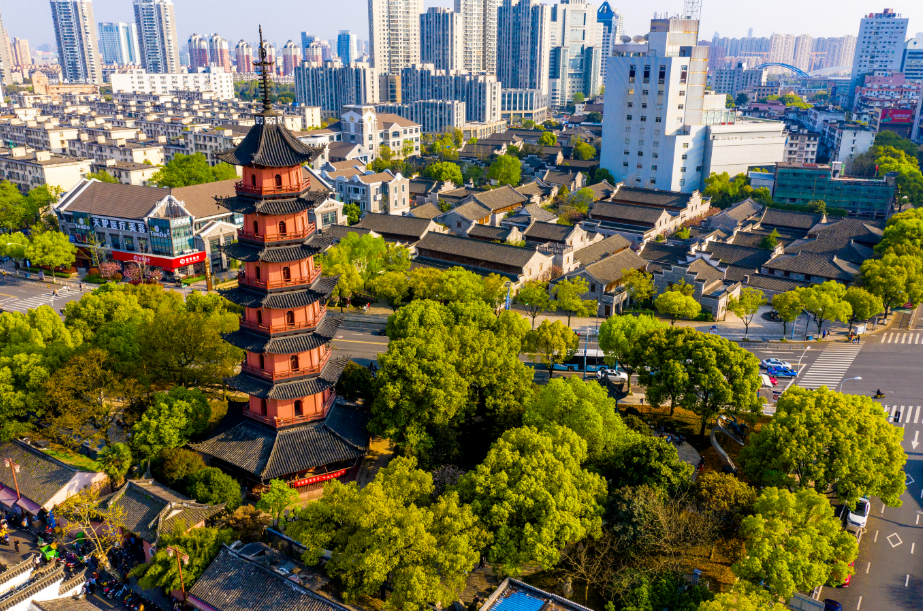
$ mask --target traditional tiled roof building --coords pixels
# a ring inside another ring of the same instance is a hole
[[[194,447],[209,457],[212,463],[244,481],[247,488],[259,493],[270,479],[281,478],[302,492],[334,477],[353,477],[369,443],[364,418],[336,405],[334,387],[347,359],[331,359],[330,344],[342,319],[326,316],[326,303],[337,283],[337,277],[323,277],[313,258],[333,242],[318,235],[307,211],[327,198],[327,192],[310,189],[310,177],[303,174],[301,165],[315,161],[322,149],[302,144],[283,124],[283,117],[273,110],[267,96],[268,83],[264,77],[264,107],[247,136],[235,149],[215,155],[222,161],[243,167],[242,180],[237,186],[236,195],[223,201],[224,207],[244,215],[244,228],[239,231],[238,241],[225,247],[226,254],[245,263],[236,288],[221,292],[226,298],[245,309],[238,331],[225,335],[225,340],[247,352],[240,374],[227,380],[229,386],[250,396],[242,423]]]

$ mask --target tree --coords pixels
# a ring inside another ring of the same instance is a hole
[[[594,111],[587,114],[587,118],[590,123],[602,123],[603,115],[598,112]]]
[[[422,174],[427,178],[438,181],[451,182],[458,186],[462,185],[464,181],[461,170],[456,163],[448,162],[439,162],[428,165]]]
[[[739,93],[735,99],[735,105],[739,107],[747,105],[749,102],[749,97],[744,93]]]
[[[586,99],[585,95],[581,92],[575,92],[572,97],[573,101],[576,103],[583,103]]]
[[[878,175],[883,176],[892,172],[897,172],[898,201],[903,203],[903,198],[907,198],[908,203],[915,207],[923,206],[923,175],[920,170],[919,161],[903,151],[890,146],[881,147],[877,146],[873,150],[878,156],[875,162],[878,169]]]
[[[343,207],[343,214],[346,216],[348,225],[354,225],[358,223],[361,217],[361,210],[357,204],[353,203],[346,203]]]
[[[826,214],[826,203],[821,200],[812,200],[808,202],[807,207],[809,211],[818,214]]]
[[[224,545],[230,544],[234,539],[234,530],[207,527],[190,529],[188,532],[181,526],[161,536],[158,542],[157,550],[149,563],[142,563],[132,570],[131,575],[139,578],[138,583],[141,588],[148,589],[158,588],[167,593],[178,591],[183,587],[189,591],[204,571],[213,561]],[[168,547],[190,559],[182,565],[182,578],[180,577],[177,558],[166,551]]]
[[[367,367],[363,367],[352,361],[348,361],[342,373],[337,381],[336,388],[337,395],[348,401],[362,401],[364,405],[369,406],[372,399],[372,392],[374,381],[374,377]]]
[[[76,259],[76,246],[69,241],[68,236],[62,233],[54,231],[48,231],[34,236],[30,244],[25,250],[25,256],[33,265],[49,267],[53,269],[60,267],[69,267]]]
[[[462,477],[458,486],[460,495],[494,535],[487,557],[494,568],[503,574],[516,574],[524,564],[535,562],[547,570],[558,562],[561,549],[570,542],[600,535],[602,509],[600,502],[605,492],[605,482],[600,476],[584,470],[581,465],[586,458],[586,444],[574,431],[555,425],[544,431],[531,427],[511,429],[495,442],[482,463]]]
[[[543,131],[540,136],[538,140],[538,145],[543,146],[550,147],[557,146],[557,136],[553,132],[549,131]]]
[[[570,328],[565,326],[559,321],[551,322],[545,319],[538,328],[528,332],[525,339],[525,350],[534,361],[539,361],[549,368],[549,377],[553,377],[554,366],[562,363],[571,357],[579,345],[579,338]]]
[[[883,254],[892,251],[898,255],[910,254],[919,256],[923,251],[923,208],[915,208],[893,215],[889,220],[883,232],[882,240],[875,247],[876,252]]]
[[[196,452],[180,448],[164,448],[151,462],[151,470],[156,479],[169,487],[180,490],[184,490],[186,481],[192,474],[205,468],[206,466],[200,454]]]
[[[622,271],[625,285],[630,296],[633,302],[637,304],[643,304],[652,298],[656,291],[653,280],[653,276],[640,269],[634,270],[623,269]]]
[[[745,325],[745,337],[748,336],[749,325],[761,307],[767,303],[764,293],[760,290],[749,287],[744,287],[741,291],[739,298],[730,298],[727,306],[727,310],[733,312]]]
[[[168,163],[152,176],[149,182],[154,186],[174,188],[234,179],[238,177],[234,167],[225,163],[220,163],[215,166],[209,166],[205,155],[201,153],[196,153],[191,155],[178,154]]]
[[[584,142],[577,142],[573,148],[573,158],[580,160],[591,160],[596,158],[597,152],[596,148],[591,145]]]
[[[504,304],[509,291],[507,278],[495,273],[481,277],[481,299],[491,307],[491,309],[499,315],[501,308]]]
[[[697,611],[787,611],[788,607],[773,600],[771,596],[765,589],[747,582],[737,582],[729,592],[717,594],[712,600],[703,602],[699,606]]]
[[[863,286],[871,293],[881,299],[886,315],[890,315],[891,309],[908,302],[919,303],[923,297],[923,263],[919,257],[910,254],[900,255],[887,251],[880,259],[867,259],[861,266],[861,277]]]
[[[106,447],[99,454],[98,461],[103,468],[108,477],[112,480],[113,486],[117,487],[121,486],[124,478],[128,472],[132,465],[132,455],[128,446],[123,443],[117,443]]]
[[[286,511],[297,505],[300,499],[298,492],[290,487],[284,480],[274,479],[270,481],[270,489],[262,494],[255,508],[268,512],[276,524],[284,532],[285,528],[282,520]]]
[[[752,190],[748,176],[744,174],[739,174],[732,178],[725,172],[721,174],[712,173],[705,181],[706,187],[703,194],[712,198],[712,206],[724,209],[735,203],[744,200],[752,194]]]
[[[859,287],[854,286],[847,288],[843,300],[850,305],[852,310],[852,315],[849,320],[849,332],[851,333],[853,324],[860,321],[865,321],[883,312],[884,306],[880,298]]]
[[[92,180],[94,179],[100,182],[106,183],[117,184],[120,182],[105,170],[100,170],[100,171],[91,173],[86,175],[85,178],[88,180]]]
[[[627,389],[630,393],[631,385],[631,377],[636,370],[635,365],[631,358],[632,351],[644,335],[655,329],[661,328],[666,325],[655,317],[647,315],[632,316],[626,315],[624,316],[614,316],[608,319],[600,326],[598,339],[599,347],[604,353],[608,364],[615,364],[628,375]]]
[[[634,434],[631,442],[612,453],[610,461],[601,471],[611,483],[613,490],[625,486],[637,486],[644,485],[671,493],[683,487],[689,482],[693,469],[691,465],[679,460],[677,448],[664,438]]]
[[[238,539],[245,543],[255,542],[260,540],[265,530],[272,522],[272,518],[255,507],[250,505],[240,505],[235,511],[225,518],[221,525],[224,528],[232,530]]]
[[[225,508],[229,511],[235,510],[241,503],[241,488],[239,483],[233,478],[215,467],[207,467],[193,473],[187,477],[188,484],[187,489],[190,496],[200,503],[211,505],[225,504]]]
[[[125,509],[123,505],[116,503],[107,504],[101,503],[99,487],[90,486],[69,497],[62,503],[55,507],[56,516],[67,523],[69,528],[84,533],[91,546],[91,553],[103,568],[110,568],[108,554],[114,547],[121,544],[123,536],[122,534],[125,523]]]
[[[409,277],[409,285],[414,300],[438,300],[438,291],[442,280],[443,274],[442,270],[428,267],[417,267],[410,272]]]
[[[674,291],[670,290],[660,294],[654,301],[655,308],[662,314],[670,317],[672,326],[678,318],[683,317],[691,319],[695,318],[701,312],[701,306],[693,297],[684,295],[679,291]]]
[[[815,391],[792,387],[778,399],[776,416],[752,437],[740,456],[744,471],[752,481],[770,485],[792,487],[812,487],[823,493],[834,483],[840,500],[851,506],[862,496],[879,496],[886,505],[901,506],[900,495],[906,490],[903,470],[907,457],[901,447],[903,431],[890,425],[880,405],[865,396],[841,394],[822,387]]]
[[[759,412],[762,401],[756,396],[761,384],[759,374],[759,362],[753,354],[720,336],[702,333],[687,327],[671,327],[652,331],[644,336],[631,356],[639,370],[640,383],[645,386],[649,397],[675,397],[679,405],[699,415],[701,424],[699,435],[704,435],[707,423],[714,417],[723,412],[749,417]],[[670,362],[678,364],[686,373],[677,388],[676,369]],[[659,375],[662,370],[672,375]]]
[[[817,333],[820,334],[824,323],[829,320],[834,320],[846,323],[852,314],[851,306],[844,300],[846,289],[844,285],[834,281],[830,280],[821,284],[797,289],[802,308],[813,316],[817,325]]]
[[[538,315],[546,311],[554,311],[557,307],[557,303],[552,300],[548,292],[548,283],[534,280],[529,280],[520,289],[516,297],[516,301],[522,305],[532,320],[532,328],[535,329],[535,320]]]
[[[750,513],[757,497],[757,492],[753,487],[729,473],[721,473],[709,471],[700,474],[695,480],[695,491],[697,503],[704,509],[720,516],[725,520],[736,524],[736,518]]]
[[[20,232],[4,235],[4,242],[0,243],[0,253],[4,256],[8,256],[15,259],[22,260],[26,258],[26,250],[31,244],[30,239]]]
[[[204,432],[210,420],[211,410],[206,397],[200,390],[176,386],[167,393],[157,393],[150,408],[145,411],[141,418],[134,426],[132,444],[141,456],[151,458],[165,448],[175,448],[186,444],[191,438]]]
[[[402,272],[386,272],[371,280],[369,287],[376,298],[385,300],[393,310],[397,310],[404,300],[409,292],[409,282],[406,274]]]
[[[552,288],[552,293],[555,303],[555,309],[567,313],[567,327],[570,328],[572,316],[581,317],[592,316],[597,310],[597,301],[592,299],[586,300],[581,297],[589,291],[589,283],[583,278],[578,276],[571,279],[565,279],[555,283]]]
[[[810,591],[815,587],[829,583],[832,577],[840,576],[840,581],[855,570],[848,566],[857,557],[858,543],[852,534],[842,530],[840,521],[834,516],[833,508],[824,496],[812,490],[802,490],[795,493],[776,488],[765,488],[754,505],[755,515],[744,518],[741,528],[748,554],[731,568],[738,577],[763,586],[774,596],[788,598],[797,590]]]
[[[443,272],[437,288],[438,298],[447,303],[456,302],[470,302],[481,301],[483,288],[480,275],[460,267],[454,267]]]
[[[778,293],[772,297],[772,306],[778,314],[783,323],[783,338],[787,333],[787,324],[795,322],[803,310],[799,294],[796,290],[783,293]]]
[[[327,549],[331,553],[324,566],[326,573],[342,582],[344,601],[351,603],[364,596],[376,596],[386,583],[393,589],[391,595],[385,602],[385,608],[392,609],[423,610],[433,603],[446,607],[460,595],[467,575],[475,565],[489,537],[470,508],[460,502],[456,492],[446,492],[435,499],[432,475],[417,468],[415,459],[399,457],[377,473],[374,480],[361,489],[353,482],[345,485],[336,480],[326,483],[323,497],[300,511],[287,533],[308,548],[302,559],[307,565],[318,565]]]
[[[779,232],[774,228],[771,232],[763,237],[760,242],[760,248],[771,251],[776,249],[778,243],[778,239],[780,236]]]
[[[523,415],[523,424],[543,430],[559,425],[566,427],[578,434],[587,443],[587,461],[595,465],[601,465],[629,432],[616,413],[615,400],[608,396],[606,389],[595,381],[587,382],[575,377],[551,379],[527,406]]]
[[[521,163],[519,159],[510,155],[500,155],[493,161],[488,170],[487,175],[490,180],[495,181],[500,185],[504,185],[519,186],[521,178]]]
[[[610,171],[604,168],[599,167],[592,171],[592,183],[597,184],[605,181],[610,184],[614,185],[616,182]]]
[[[385,250],[381,257],[381,264],[385,272],[402,272],[406,273],[410,268],[411,264],[411,254],[408,248],[404,244],[386,243]]]

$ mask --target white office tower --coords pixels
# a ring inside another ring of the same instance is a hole
[[[382,74],[395,72],[420,61],[420,16],[423,12],[423,0],[369,0],[369,29],[372,66]]]
[[[96,23],[93,14],[93,8],[90,0],[52,0],[50,2],[58,51],[58,56],[63,78],[71,83],[83,83],[102,84],[101,64],[98,49]]]
[[[13,38],[10,44],[12,63],[13,66],[30,66],[33,62],[28,40],[26,39]]]
[[[346,66],[351,63],[358,60],[357,39],[349,30],[341,30],[338,35],[337,40],[337,55]]]
[[[100,22],[98,26],[98,37],[100,53],[103,61],[108,64],[131,65],[139,63],[138,44],[135,24],[131,23],[111,22]]]
[[[782,63],[790,65],[793,63],[796,37],[790,34],[782,34],[774,33],[771,38],[768,63]],[[778,67],[772,67],[769,72],[778,74],[785,70]]]
[[[9,42],[8,34],[3,25],[2,16],[0,16],[0,84],[12,84],[11,70],[12,64],[12,54]]]
[[[207,68],[209,65],[209,48],[208,39],[197,34],[193,33],[188,40],[187,44],[190,61],[189,64],[189,71],[194,74],[201,68]]]
[[[614,45],[605,78],[605,97],[606,119],[603,124],[601,165],[610,171],[615,179],[635,187],[688,192],[702,189],[704,179],[709,173],[728,171],[732,176],[752,165],[777,162],[784,158],[784,123],[772,121],[742,121],[734,110],[725,108],[726,95],[705,91],[709,47],[697,45],[698,31],[697,19],[653,19],[647,41],[637,35],[634,42]]]
[[[208,39],[208,56],[209,66],[214,66],[223,68],[226,73],[231,73],[230,51],[228,42],[220,36],[216,34],[212,34]]]
[[[809,72],[815,69],[812,55],[814,43],[813,37],[809,35],[804,34],[796,37],[793,53],[793,58],[792,65],[806,72]]]
[[[904,75],[906,79],[918,82],[923,82],[923,32],[918,32],[914,37],[907,40],[903,56],[901,71]]]
[[[235,48],[236,71],[239,73],[248,73],[254,71],[253,64],[254,59],[252,46],[247,42],[241,39],[237,44]]]
[[[321,116],[325,119],[340,117],[342,106],[360,104],[374,104],[379,102],[378,83],[378,70],[363,62],[355,62],[346,66],[338,58],[320,64],[305,62],[294,70],[296,103],[300,105],[321,107]]]
[[[582,0],[561,0],[558,4],[552,5],[550,42],[551,48],[549,68],[550,74],[550,101],[552,106],[564,106],[579,92],[589,99],[598,94],[601,86],[602,25],[597,22],[597,7]]]
[[[464,29],[463,43],[464,49],[464,64],[463,69],[475,72],[483,72],[494,73],[496,69],[498,40],[497,35],[497,12],[502,0],[455,0],[455,11],[461,15]]]
[[[173,4],[171,0],[133,0],[133,4],[140,52],[141,62],[145,70],[150,73],[180,73],[179,49],[177,38]]]
[[[902,18],[891,9],[886,8],[880,13],[871,13],[861,19],[853,61],[849,93],[849,108],[853,107],[855,89],[863,83],[865,76],[881,70],[899,71],[904,52],[908,19]]]
[[[444,7],[430,7],[420,18],[421,52],[421,62],[434,65],[437,69],[454,70],[463,68],[463,43],[462,20],[461,14]]]
[[[607,0],[605,0],[597,12],[597,21],[603,26],[602,41],[603,50],[601,55],[600,70],[600,74],[604,76],[606,69],[607,59],[611,54],[613,45],[621,42],[621,38],[624,34],[624,18],[618,11],[610,6]]]
[[[544,97],[549,94],[550,26],[551,7],[536,0],[504,0],[498,12],[498,38],[497,77],[504,89],[539,90]]]
[[[294,73],[294,69],[300,62],[302,55],[301,49],[292,40],[288,40],[282,49],[283,63],[283,74],[288,77]]]

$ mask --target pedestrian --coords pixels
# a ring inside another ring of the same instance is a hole
[[[35,563],[37,567],[41,565],[41,554],[40,554],[35,557]]]
[[[14,539],[14,547],[16,552],[18,553],[20,549],[20,543],[18,539]]]

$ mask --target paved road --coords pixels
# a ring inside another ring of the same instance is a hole
[[[0,276],[0,310],[5,311],[14,311],[23,312],[44,305],[49,305],[57,311],[67,303],[81,298],[83,294],[93,289],[97,285],[85,285],[82,292],[77,285],[67,284],[52,285],[23,279],[12,276]],[[59,296],[55,297],[51,294],[55,290],[59,291]]]

